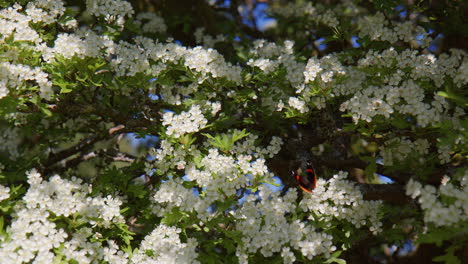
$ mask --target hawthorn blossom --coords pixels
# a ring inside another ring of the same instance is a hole
[[[188,112],[183,112],[177,116],[172,112],[168,112],[164,113],[163,118],[163,125],[167,126],[166,134],[170,136],[177,138],[187,133],[192,133],[198,131],[206,125],[208,121],[205,118],[201,111],[200,106],[194,104]]]
[[[460,223],[466,222],[468,219],[468,175],[466,172],[459,184],[449,183],[442,184],[438,189],[430,185],[423,186],[422,184],[412,179],[406,184],[406,194],[417,200],[420,204],[424,212],[424,221],[427,223],[432,223],[438,226],[455,226]],[[447,202],[440,198],[443,196],[454,198],[454,202]]]

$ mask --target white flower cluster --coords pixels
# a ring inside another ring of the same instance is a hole
[[[221,34],[217,35],[214,39],[212,36],[208,35],[204,35],[205,28],[197,28],[194,34],[196,43],[199,44],[203,45],[203,47],[208,48],[214,48],[215,44],[221,42],[223,42],[227,39],[222,35]]]
[[[375,68],[394,68],[394,74],[383,78],[382,86],[364,84],[365,74],[361,74],[354,76],[357,71],[348,71],[349,80],[334,86],[334,92],[339,95],[353,94],[353,96],[341,105],[340,110],[349,110],[353,115],[354,121],[363,120],[370,122],[375,115],[382,115],[388,118],[394,112],[416,116],[417,123],[421,126],[436,125],[445,119],[451,118],[448,114],[449,105],[445,98],[434,94],[431,104],[427,103],[428,98],[423,87],[419,86],[417,80],[432,80],[438,88],[443,84],[445,76],[454,78],[462,61],[466,57],[465,53],[452,49],[452,56],[442,55],[437,59],[432,55],[417,55],[417,51],[406,51],[399,53],[392,48],[381,53],[371,52],[358,62],[361,71],[369,71],[375,76]]]
[[[116,264],[128,264],[128,254],[119,249],[118,245],[113,240],[109,240],[107,241],[108,247],[103,247],[103,248],[99,250],[101,251],[103,256],[103,260],[109,263]]]
[[[203,219],[209,216],[207,210],[210,205],[211,204],[206,202],[206,199],[196,196],[193,191],[184,187],[181,179],[173,179],[162,182],[158,189],[151,199],[154,203],[153,207],[153,211],[156,215],[161,217],[165,215],[165,213],[171,212],[173,208],[177,208],[182,211],[190,212],[194,211],[198,213],[200,218]]]
[[[272,158],[281,150],[282,140],[278,137],[273,136],[269,144],[269,145],[264,148],[257,145],[256,141],[259,137],[254,134],[250,134],[243,139],[236,142],[230,151],[234,156],[236,154],[238,165],[244,174],[251,173],[255,175],[262,175],[264,170],[264,165],[259,165],[264,163],[264,158]],[[161,140],[159,149],[152,148],[149,152],[150,156],[154,157],[154,160],[146,163],[146,170],[149,174],[154,167],[162,174],[166,173],[170,170],[176,168],[179,170],[183,169],[187,167],[187,161],[203,155],[195,143],[188,148],[184,145],[173,145],[167,140]],[[222,158],[214,149],[209,152],[209,158],[206,158],[207,164],[210,164],[209,160],[212,158]],[[203,181],[199,183],[203,186],[207,183]],[[252,162],[253,156],[258,160]],[[229,166],[234,166],[234,163],[231,162]],[[218,166],[214,161],[215,168]],[[213,170],[217,172],[217,168]],[[210,176],[207,180],[211,180]],[[258,163],[260,159],[262,162]]]
[[[260,57],[275,57],[279,56],[284,53],[286,53],[286,47],[275,44],[277,43],[271,42],[267,42],[266,40],[258,39],[253,42],[253,48],[250,52],[254,55],[256,55]]]
[[[21,142],[21,138],[19,134],[19,128],[9,128],[11,127],[3,128],[4,127],[0,128],[0,142],[2,142],[0,145],[0,151],[8,153],[9,157],[11,160],[15,160],[19,157],[19,153],[18,149],[19,145]]]
[[[95,197],[91,199],[87,197],[91,190],[89,185],[82,184],[82,180],[73,178],[72,181],[65,180],[56,175],[51,177],[49,181],[42,181],[41,175],[34,169],[28,173],[28,182],[31,186],[23,198],[26,208],[38,208],[44,210],[48,210],[58,216],[62,215],[68,217],[78,212],[82,215],[88,217],[90,222],[94,222],[93,218],[99,218],[103,220],[97,224],[107,227],[112,223],[121,223],[123,219],[119,212],[119,208],[122,203],[119,199],[113,198],[111,196],[103,197]]]
[[[73,260],[79,263],[93,263],[104,260],[113,263],[125,264],[129,261],[129,256],[121,250],[114,241],[107,241],[108,247],[104,246],[97,242],[90,242],[90,239],[99,238],[99,233],[94,232],[91,228],[85,226],[70,235],[49,219],[53,214],[54,218],[58,216],[70,217],[77,214],[83,217],[74,219],[74,221],[88,222],[94,226],[101,225],[108,228],[110,222],[123,222],[123,217],[119,214],[121,202],[115,198],[107,197],[89,197],[91,187],[76,179],[70,181],[64,180],[57,176],[53,176],[49,181],[43,181],[40,174],[34,169],[28,173],[28,181],[30,187],[23,199],[23,204],[17,205],[14,217],[11,225],[7,227],[8,239],[0,236],[0,258],[3,263],[26,263],[34,260],[34,263],[52,263],[56,256],[55,250],[61,247],[61,253],[69,260]],[[160,225],[141,243],[138,253],[131,258],[132,263],[197,263],[196,243],[195,239],[188,239],[187,243],[182,243],[179,238],[180,229]],[[0,185],[0,200],[7,198],[9,189]],[[150,256],[146,255],[150,250],[154,254]],[[103,220],[95,222],[99,218]]]
[[[455,127],[459,127],[459,120],[464,114],[449,115],[451,107],[445,98],[436,94],[428,95],[424,87],[419,85],[430,80],[438,87],[442,86],[448,77],[456,80],[455,84],[460,88],[467,84],[468,76],[464,67],[467,60],[466,53],[460,50],[451,49],[451,55],[443,54],[437,57],[431,54],[420,54],[414,50],[407,50],[399,52],[391,48],[380,53],[375,51],[369,51],[366,56],[358,61],[358,67],[352,66],[346,66],[338,60],[338,56],[333,54],[324,57],[319,60],[314,57],[310,58],[303,73],[306,86],[299,86],[296,92],[302,100],[302,104],[295,99],[291,102],[299,110],[303,104],[308,105],[312,103],[318,108],[323,106],[327,98],[332,98],[338,95],[351,95],[349,99],[342,103],[339,110],[351,112],[354,121],[363,120],[370,123],[377,114],[389,118],[395,113],[414,116],[419,126],[437,126],[441,121],[451,119]],[[317,92],[311,90],[310,82],[315,82],[322,91],[331,90],[330,94],[325,97],[310,97]],[[376,83],[375,76],[380,76],[380,84]],[[371,84],[365,82],[370,79],[374,80]]]
[[[162,124],[167,127],[166,134],[173,137],[178,138],[183,135],[187,133],[191,133],[196,132],[203,128],[208,122],[205,118],[199,106],[194,104],[189,111],[180,113],[181,114],[175,116],[173,112],[167,112],[163,114]]]
[[[7,84],[5,80],[0,80],[0,99],[8,95],[9,91],[8,87],[6,86]]]
[[[238,155],[243,154],[251,155],[258,158],[273,158],[281,149],[283,142],[280,137],[273,136],[268,146],[265,148],[258,146],[255,142],[259,137],[254,134],[250,134],[245,138],[235,143],[231,151],[232,152],[238,154]]]
[[[153,168],[157,168],[161,173],[165,173],[171,169],[178,168],[176,169],[181,169],[185,168],[186,160],[190,159],[190,156],[194,156],[201,155],[200,152],[194,144],[189,147],[191,148],[186,148],[185,145],[173,145],[167,140],[161,140],[159,149],[152,148],[149,152],[150,156],[154,157],[154,161],[151,163],[146,163],[147,168],[146,170],[148,174],[150,173]]]
[[[48,74],[44,72],[38,67],[32,68],[29,66],[21,64],[11,64],[7,62],[2,62],[0,65],[0,92],[6,96],[8,93],[8,88],[16,89],[20,88],[28,81],[35,81],[39,85],[42,98],[49,98],[53,93],[52,88],[52,82],[48,79]]]
[[[460,68],[464,62],[468,59],[466,52],[456,49],[450,49],[451,54],[444,53],[437,57],[432,54],[421,54],[416,50],[407,49],[399,53],[394,48],[390,48],[380,53],[376,51],[369,51],[366,56],[358,61],[358,65],[361,69],[365,67],[391,69],[397,72],[395,76],[390,78],[386,78],[386,83],[392,85],[398,85],[401,81],[404,74],[407,80],[415,80],[419,79],[426,80],[432,80],[437,87],[441,87],[444,83],[446,77],[456,78],[458,74],[462,75],[457,79],[466,81],[467,77]],[[462,87],[466,83],[457,82],[458,87]]]
[[[212,116],[214,116],[221,110],[222,106],[221,102],[207,102],[207,104],[206,105],[211,108],[211,112],[210,110]]]
[[[402,23],[392,22],[392,26],[389,26],[389,22],[381,12],[379,12],[374,15],[370,15],[366,16],[360,18],[357,23],[359,30],[359,37],[364,37],[369,36],[372,40],[376,40],[387,41],[391,43],[394,43],[400,40],[405,42],[416,41],[417,37],[421,35],[425,37],[422,40],[422,47],[427,47],[432,40],[427,34],[424,28],[420,26],[415,26],[412,21],[406,21]]]
[[[42,42],[42,40],[37,32],[29,26],[29,23],[33,18],[20,12],[24,8],[18,4],[15,4],[11,7],[6,8],[0,10],[0,43],[4,43],[5,39],[13,35],[15,41],[29,41],[35,44]]]
[[[239,156],[237,160],[230,156],[221,155],[216,149],[211,149],[208,155],[202,159],[200,163],[203,169],[197,169],[195,164],[189,163],[185,169],[187,180],[196,182],[199,187],[203,188],[205,194],[203,197],[197,196],[190,190],[183,187],[181,180],[170,180],[163,183],[154,196],[154,201],[158,204],[164,204],[164,208],[160,206],[155,206],[155,212],[160,215],[174,207],[178,207],[186,211],[196,211],[200,220],[209,217],[207,210],[210,205],[214,202],[224,200],[224,196],[230,196],[235,195],[237,190],[247,186],[250,180],[246,175],[250,173],[256,177],[265,175],[267,172],[267,168],[263,159],[258,159],[252,162],[250,156]]]
[[[419,139],[412,141],[405,137],[396,137],[386,141],[380,148],[380,154],[382,157],[382,162],[387,166],[393,165],[395,160],[399,161],[403,161],[411,155],[419,156],[419,162],[423,163],[424,161],[423,156],[429,153],[429,149],[430,145],[427,139]]]
[[[450,145],[439,145],[437,149],[438,155],[439,161],[440,159],[441,164],[445,164],[450,162],[451,158],[452,149]]]
[[[185,161],[189,160],[187,154],[196,158],[203,154],[192,145],[189,151],[182,149],[175,149],[168,141],[162,141],[160,149],[154,151],[156,156],[156,161],[149,166],[162,171],[163,173],[169,169],[181,166],[180,168],[184,167],[186,180],[196,182],[198,187],[203,188],[203,195],[197,195],[191,190],[184,187],[180,179],[171,179],[163,182],[152,198],[155,203],[153,210],[156,214],[160,216],[176,207],[186,211],[195,211],[200,219],[206,219],[211,215],[207,210],[214,202],[223,200],[227,197],[235,195],[238,190],[252,184],[251,179],[248,175],[255,178],[272,177],[268,172],[267,167],[263,158],[258,158],[254,160],[252,156],[234,152],[236,156],[225,155],[220,153],[217,149],[210,149],[208,155],[204,156],[198,163]],[[265,155],[278,151],[271,146],[269,150],[264,150],[257,148]],[[277,140],[272,140],[273,145],[277,145]],[[250,151],[250,147],[245,151]],[[181,160],[185,163],[180,164]],[[238,147],[238,151],[242,150]]]
[[[248,61],[246,65],[259,68],[267,74],[272,72],[282,65],[287,70],[286,79],[290,82],[292,86],[297,87],[303,83],[304,79],[303,72],[305,67],[305,63],[297,62],[294,56],[294,49],[293,51],[294,41],[286,40],[282,46],[263,40],[256,40],[254,43],[254,48],[250,50],[251,55],[253,58]]]
[[[198,82],[192,82],[187,85],[178,84],[170,85],[158,84],[157,89],[155,84],[150,87],[150,92],[158,90],[160,95],[159,99],[169,104],[174,105],[180,105],[186,100],[190,100],[192,99],[191,95],[195,94],[198,90],[199,86]],[[211,102],[207,101],[200,101],[199,104],[203,106],[202,109],[203,112],[213,111],[215,106]],[[154,64],[151,68],[152,74],[157,74],[160,70],[164,70],[162,67],[160,68]]]
[[[90,263],[100,255],[96,253],[99,247],[94,243],[89,242],[78,232],[71,237],[61,228],[57,227],[56,223],[49,219],[51,215],[69,217],[77,213],[82,217],[73,220],[83,223],[89,223],[95,226],[109,228],[111,223],[123,223],[123,218],[120,214],[121,201],[115,198],[107,197],[90,197],[91,187],[78,179],[66,180],[62,179],[58,176],[51,177],[49,181],[43,181],[39,173],[34,169],[27,173],[30,187],[24,196],[22,202],[15,207],[15,213],[11,225],[7,227],[8,239],[0,236],[0,259],[5,263],[26,263],[33,260],[37,263],[52,263],[55,257],[54,251],[63,245],[66,256],[81,263]],[[89,228],[83,226],[81,230],[89,235],[91,233]]]
[[[322,179],[318,179],[317,186],[311,194],[306,196],[300,203],[300,207],[305,211],[312,211],[320,217],[317,220],[329,221],[334,218],[348,221],[357,227],[368,226],[370,231],[377,233],[381,231],[382,224],[378,216],[379,209],[382,201],[367,201],[363,199],[362,193],[358,190],[353,182],[346,180],[347,172],[340,172],[328,181]]]
[[[108,48],[108,52],[117,56],[111,60],[110,64],[115,71],[117,76],[133,76],[138,73],[144,72],[150,68],[150,64],[143,48],[129,43],[124,41],[120,41],[119,43],[113,43],[111,47]]]
[[[92,264],[104,260],[113,260],[117,264],[128,264],[128,255],[118,248],[114,241],[110,240],[107,241],[108,247],[98,242],[92,242],[90,241],[102,239],[102,235],[98,232],[93,231],[91,228],[84,227],[71,234],[68,240],[64,242],[62,251],[61,253],[69,260],[73,260],[79,263]],[[43,264],[51,263],[46,260]]]
[[[26,13],[33,23],[42,22],[45,24],[50,24],[56,22],[56,19],[62,15],[65,11],[64,3],[60,0],[36,0],[28,3],[26,7]]]
[[[267,86],[258,87],[258,92],[262,95],[257,99],[261,100],[261,106],[267,109],[271,112],[278,111],[282,111],[285,105],[284,104],[283,100],[287,100],[288,99],[288,95],[280,88],[276,86],[272,86],[266,85]],[[281,99],[278,98],[283,98]]]
[[[6,187],[2,185],[0,185],[0,202],[4,200],[9,198],[10,196],[10,188],[8,187]]]
[[[278,65],[277,65],[276,61],[271,60],[266,58],[262,58],[258,59],[250,59],[247,63],[247,65],[260,68],[263,72],[267,74],[272,72],[276,70]]]
[[[446,183],[441,185],[438,190],[434,186],[428,185],[424,186],[420,183],[411,179],[406,186],[406,194],[417,200],[424,211],[424,221],[427,223],[432,223],[437,226],[451,226],[468,221],[468,171],[466,171],[459,186],[451,183]],[[451,198],[452,202],[447,202],[442,199],[442,196]]]
[[[64,30],[69,30],[69,31],[78,29],[78,21],[74,18],[69,17],[68,19],[63,21],[59,21],[60,23],[61,28],[66,29]]]
[[[115,60],[114,65],[121,64],[125,65],[118,68],[127,69],[133,74],[147,69],[146,67],[142,68],[134,66],[134,64],[140,65],[133,58],[127,62],[128,52],[133,49],[132,53],[137,54],[144,52],[142,58],[146,61],[152,60],[151,70],[157,75],[168,66],[165,65],[171,63],[178,64],[181,60],[184,65],[200,74],[198,82],[201,83],[210,77],[217,78],[225,78],[238,84],[242,83],[241,72],[241,68],[226,62],[223,56],[213,49],[205,49],[201,47],[189,48],[183,47],[173,43],[158,43],[148,38],[140,37],[136,37],[135,40],[136,45],[126,44],[127,49],[119,51],[117,50],[113,52],[109,49],[110,54],[118,56]],[[117,70],[119,75],[125,75],[127,73]]]
[[[129,2],[121,0],[86,0],[86,4],[88,13],[98,17],[102,15],[107,23],[115,23],[122,27],[125,22],[125,17],[130,17],[134,12],[133,8]]]
[[[305,113],[309,111],[308,107],[307,107],[306,103],[298,98],[294,97],[290,97],[288,101],[289,106],[297,110],[301,113]]]
[[[59,247],[69,235],[62,229],[57,227],[55,223],[48,221],[50,214],[48,211],[37,208],[26,208],[16,210],[16,214],[11,224],[7,229],[9,236],[8,241],[4,237],[0,237],[0,257],[3,263],[27,263],[33,260],[37,263],[52,263],[55,256],[52,250]]]
[[[143,32],[150,33],[165,33],[167,29],[167,27],[165,23],[163,18],[151,12],[142,12],[137,15],[135,20],[135,24],[142,29]]]
[[[448,117],[446,111],[448,104],[444,97],[435,95],[431,104],[426,103],[426,97],[423,89],[414,82],[410,80],[398,87],[392,86],[386,86],[380,87],[374,86],[370,86],[363,90],[358,92],[347,101],[340,106],[341,111],[348,110],[353,113],[353,121],[364,120],[371,123],[373,117],[377,115],[382,115],[388,118],[395,112],[412,115],[416,117],[418,125],[425,127],[429,125],[436,125],[444,119]]]
[[[143,241],[137,253],[132,258],[132,263],[144,264],[157,263],[185,263],[189,264],[191,263],[196,264],[200,262],[195,259],[198,257],[198,253],[196,252],[197,242],[194,238],[189,238],[186,243],[182,243],[179,236],[181,229],[161,224],[152,231],[151,234],[147,235]]]
[[[468,83],[468,56],[464,56],[463,61],[459,68],[454,77],[454,81],[457,86],[460,87],[465,84]]]
[[[229,63],[226,63],[224,57],[214,49],[205,49],[199,46],[192,49],[185,50],[184,59],[184,63],[187,67],[203,74],[199,82],[206,80],[209,72],[213,78],[224,77],[237,83],[241,83],[240,74],[242,68],[233,66]]]
[[[304,84],[297,87],[296,94],[300,95],[302,99],[300,102],[295,99],[289,100],[289,104],[300,111],[302,113],[308,112],[309,109],[304,106],[312,104],[315,108],[320,109],[324,108],[326,105],[326,96],[316,89],[319,88],[323,91],[336,89],[336,82],[334,82],[334,78],[346,75],[346,69],[337,58],[335,55],[329,55],[321,58],[320,60],[315,57],[311,57],[308,61],[303,73]],[[335,95],[331,94],[332,98]]]
[[[338,76],[346,74],[344,66],[341,63],[336,56],[330,55],[322,57],[319,61],[316,57],[312,57],[308,60],[304,73],[305,83],[313,82],[318,76],[320,76],[319,80],[324,83],[328,83],[332,81],[332,78]]]
[[[281,197],[279,192],[274,192],[265,186],[261,186],[259,192],[260,198],[256,195],[252,194],[247,196],[245,201],[240,208],[232,213],[237,219],[236,229],[243,233],[243,246],[238,248],[237,254],[241,263],[248,263],[246,254],[260,252],[264,257],[269,257],[276,253],[282,252],[284,263],[292,263],[296,260],[294,254],[290,248],[300,251],[304,256],[310,260],[315,256],[323,254],[327,256],[332,252],[336,250],[332,243],[332,236],[328,234],[315,231],[314,228],[299,220],[291,222],[287,219],[286,214],[296,210],[297,191],[291,188],[286,195]]]
[[[331,10],[324,7],[320,5],[315,6],[309,2],[288,2],[287,4],[278,6],[274,6],[270,7],[271,12],[279,15],[285,17],[306,17],[307,19],[316,23],[320,23],[332,28],[338,26],[339,22],[337,18],[335,13]]]
[[[111,65],[119,76],[133,76],[137,73],[151,69],[156,77],[164,69],[169,62],[177,64],[182,60],[184,65],[193,70],[200,73],[199,79],[200,83],[210,77],[217,78],[223,77],[239,84],[242,82],[241,75],[241,68],[226,62],[221,54],[214,50],[197,47],[190,49],[171,43],[156,43],[150,39],[137,36],[136,45],[122,41],[116,44],[106,36],[100,36],[89,30],[82,29],[74,33],[65,33],[59,34],[52,48],[47,46],[43,43],[34,47],[41,53],[45,61],[50,62],[56,54],[60,54],[66,58],[70,58],[75,55],[81,58],[86,56],[93,57],[99,56],[112,58]],[[26,40],[34,42],[38,44],[42,42],[37,32],[30,28],[28,24],[31,18],[20,13],[22,8],[19,4],[0,11],[0,23],[4,24],[0,27],[1,43],[8,36],[14,33],[15,41]],[[108,8],[117,10],[131,8],[128,2],[103,0],[90,2],[88,7],[96,14],[108,14]],[[142,27],[150,29],[156,24],[160,27],[157,29],[162,31],[165,27],[162,21],[155,17],[142,14],[138,17],[140,23],[149,19],[151,20]],[[5,94],[5,85],[0,84],[0,93]],[[150,59],[156,63],[150,67]],[[129,11],[125,13],[132,14]]]
[[[80,58],[91,57],[98,57],[103,56],[102,51],[105,48],[112,45],[114,43],[106,36],[100,36],[88,29],[81,29],[73,33],[62,33],[58,35],[53,47],[47,47],[43,45],[36,48],[38,51],[42,52],[42,56],[45,61],[49,62],[53,61],[55,56],[60,55],[69,59],[75,56]]]

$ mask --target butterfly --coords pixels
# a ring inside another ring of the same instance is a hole
[[[304,172],[301,168],[300,168],[295,171],[297,172],[294,172],[294,176],[300,188],[304,191],[308,193],[312,193],[312,190],[316,188],[316,184],[317,180],[316,175],[314,171],[311,167],[308,166]]]

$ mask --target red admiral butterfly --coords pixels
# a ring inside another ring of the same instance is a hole
[[[312,193],[312,190],[316,188],[316,184],[317,180],[316,175],[313,169],[311,168],[307,168],[304,173],[300,167],[294,174],[294,176],[300,188],[304,191],[308,193]]]

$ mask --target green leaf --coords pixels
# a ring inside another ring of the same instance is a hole
[[[161,223],[168,225],[173,225],[180,222],[184,220],[187,215],[187,214],[183,212],[179,209],[177,208],[173,208],[171,212],[166,213],[164,218],[161,221]]]
[[[280,184],[275,183],[277,182],[267,181],[261,181],[264,183],[272,185],[276,187],[280,187],[282,185]]]
[[[45,106],[41,106],[41,110],[45,115],[49,117],[52,116],[52,112]]]
[[[419,235],[418,243],[434,243],[438,246],[441,246],[443,241],[450,240],[462,233],[466,232],[466,231],[468,227],[468,223],[465,223],[459,227],[449,227],[431,228],[427,233]]]
[[[164,75],[163,76],[159,76],[157,80],[154,82],[161,84],[161,85],[172,86],[176,83],[175,82],[170,76]]]
[[[62,89],[60,91],[61,94],[68,93],[72,92],[74,87],[68,82],[64,80],[56,79],[58,80],[53,81],[53,84],[58,86]]]
[[[182,136],[179,139],[180,143],[184,144],[188,148],[190,147],[193,142],[195,142],[196,138],[189,134],[186,134]]]
[[[82,74],[85,76],[81,77],[78,75],[77,74],[75,78],[77,78],[75,79],[81,82],[86,82],[88,80],[89,76],[85,73]]]
[[[402,118],[398,116],[394,115],[393,114],[393,118],[391,120],[391,124],[397,128],[404,129],[408,127],[409,127],[410,123]]]
[[[461,264],[461,262],[456,256],[452,255],[442,255],[444,256],[439,256],[432,259],[433,261],[438,262],[443,262],[449,264]]]
[[[222,244],[225,249],[227,250],[228,254],[231,254],[235,252],[236,250],[236,245],[230,240],[224,239]]]
[[[234,132],[232,136],[232,139],[233,143],[234,143],[239,140],[249,135],[249,132],[248,134],[244,128],[242,131],[234,130]]]
[[[438,95],[451,100],[455,102],[458,105],[464,108],[466,108],[468,105],[468,100],[462,96],[456,94],[449,89],[448,88],[446,92],[442,91],[437,92],[437,96]]]
[[[4,228],[4,220],[3,216],[0,216],[0,236],[4,236],[5,235]]]
[[[462,246],[460,245],[455,244],[446,249],[447,254],[433,258],[432,260],[436,262],[442,262],[448,264],[460,264],[462,263],[458,257],[454,254],[456,250],[457,250]]]
[[[325,263],[331,263],[346,264],[346,261],[343,259],[338,258],[334,257],[329,258],[327,261],[323,262]]]
[[[342,251],[338,250],[339,251],[334,251],[336,252],[332,253],[331,257],[336,258],[337,258],[341,255]]]
[[[227,152],[230,151],[233,146],[235,142],[249,135],[249,134],[244,128],[242,131],[236,130],[234,130],[232,134],[218,134],[214,136],[205,133],[201,133],[210,140],[207,141],[213,146],[218,148],[223,151]]]

